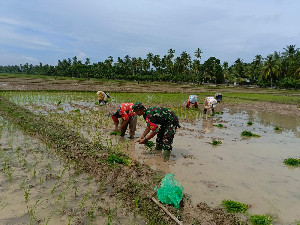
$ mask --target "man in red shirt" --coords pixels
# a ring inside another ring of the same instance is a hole
[[[115,131],[121,130],[121,136],[125,136],[125,133],[127,129],[127,128],[129,124],[130,134],[130,139],[133,139],[135,134],[137,122],[137,117],[135,113],[132,109],[133,103],[122,103],[121,105],[120,103],[120,108],[113,114],[111,115],[113,122],[114,120],[115,127]],[[122,122],[119,128],[119,118],[122,118]]]

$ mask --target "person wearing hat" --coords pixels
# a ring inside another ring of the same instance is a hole
[[[122,103],[117,111],[111,115],[113,122],[114,120],[115,127],[115,131],[116,133],[119,129],[121,132],[120,136],[125,136],[126,131],[129,124],[130,134],[130,139],[133,139],[135,134],[137,122],[137,117],[132,108],[133,104],[134,103]],[[119,118],[122,118],[122,122],[119,128]]]
[[[106,101],[108,97],[109,98],[110,98],[109,94],[104,92],[105,91],[99,91],[95,94],[97,94],[99,102],[99,106],[100,104],[104,104],[104,105],[108,102]]]
[[[216,107],[217,101],[214,97],[206,97],[204,103],[204,113],[205,115],[208,110],[211,111],[212,115],[214,112],[214,108]]]
[[[188,100],[188,104],[187,102],[186,108],[188,108],[189,109],[191,104],[196,108],[198,108],[198,96],[196,95],[190,95]]]
[[[154,107],[146,109],[142,103],[136,102],[132,107],[137,116],[143,116],[147,123],[147,127],[138,141],[140,144],[144,144],[156,135],[157,135],[156,142],[156,150],[163,150],[163,155],[165,162],[169,159],[172,148],[173,139],[177,128],[180,127],[179,123],[178,118],[173,111],[169,110],[166,108],[158,107]]]

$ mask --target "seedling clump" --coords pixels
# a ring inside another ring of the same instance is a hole
[[[240,134],[243,136],[248,137],[260,137],[260,135],[255,134],[249,131],[244,131]]]
[[[251,217],[250,215],[250,220],[253,225],[271,225],[272,219],[270,216],[262,215],[252,215]]]
[[[211,144],[211,145],[216,146],[222,144],[222,142],[221,141],[213,140]]]
[[[117,155],[110,154],[108,157],[107,162],[110,164],[119,163],[117,164],[122,164],[127,166],[130,165],[131,161],[129,158],[123,158]]]
[[[249,121],[248,123],[247,121],[247,125],[249,125],[249,126],[253,125],[253,122]]]
[[[150,141],[145,141],[145,146],[150,150],[154,150],[155,148],[156,147],[154,142]]]
[[[212,125],[219,128],[223,128],[223,124],[219,124],[215,125]]]
[[[225,208],[227,212],[234,213],[244,213],[249,207],[248,205],[238,202],[230,200],[224,200],[223,199],[222,204]]]
[[[121,134],[121,132],[119,131],[114,131],[110,132],[110,135],[116,135],[116,136]]]
[[[284,159],[284,164],[287,165],[296,167],[300,166],[300,159],[290,158],[286,158],[288,159]]]
[[[282,130],[281,129],[281,128],[277,126],[273,129],[276,131]]]

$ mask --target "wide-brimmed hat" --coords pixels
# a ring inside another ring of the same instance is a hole
[[[132,107],[132,108],[134,112],[140,109],[145,109],[144,105],[140,102],[135,103]]]

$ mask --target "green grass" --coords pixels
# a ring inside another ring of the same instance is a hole
[[[255,134],[249,131],[243,131],[241,134],[241,136],[248,137],[260,137],[260,135]]]
[[[271,225],[272,219],[270,216],[262,215],[251,215],[250,218],[250,222],[254,225]]]
[[[236,201],[228,200],[224,200],[223,199],[222,204],[225,208],[227,212],[234,213],[243,213],[250,207],[247,205]]]
[[[300,166],[300,159],[292,158],[286,158],[288,159],[284,159],[284,161],[283,161],[285,165],[296,167]]]

